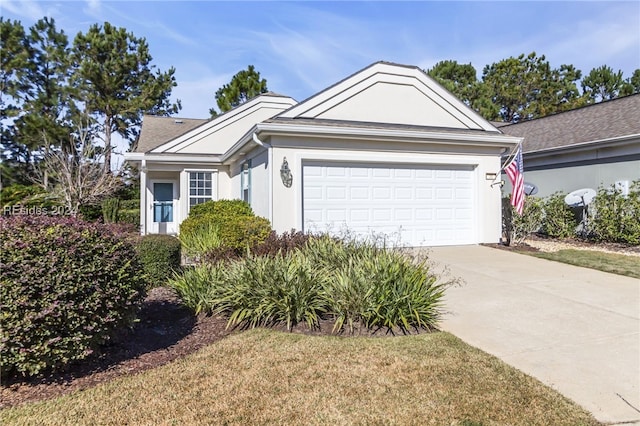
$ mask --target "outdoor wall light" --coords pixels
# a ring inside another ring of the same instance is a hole
[[[488,180],[495,180],[497,176],[497,174],[495,173],[486,173],[485,175],[485,179]]]
[[[292,181],[293,179],[292,174],[287,161],[286,157],[284,157],[282,165],[280,169],[280,175],[283,183],[286,188],[290,188],[292,185]]]

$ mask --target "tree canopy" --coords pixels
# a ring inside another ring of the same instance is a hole
[[[37,182],[48,189],[50,176],[55,185],[57,174],[49,167],[40,167],[39,163],[58,155],[62,158],[70,155],[75,161],[90,152],[94,158],[86,159],[96,164],[97,157],[104,157],[102,173],[109,174],[111,170],[112,135],[117,132],[132,142],[138,133],[143,114],[169,115],[180,110],[180,102],[170,102],[172,90],[176,85],[173,67],[164,73],[153,65],[147,42],[122,28],[117,28],[108,23],[92,25],[86,33],[78,33],[71,46],[66,33],[57,29],[54,19],[45,17],[26,30],[19,21],[10,21],[0,17],[0,33],[3,51],[0,57],[0,120],[3,131],[0,146],[2,184]],[[91,145],[91,149],[77,150],[78,134],[83,134],[83,144]]]
[[[576,83],[581,77],[581,72],[570,65],[562,65],[558,68],[552,68],[544,55],[538,56],[533,52],[528,55],[521,54],[517,58],[511,57],[484,67],[482,80],[488,91],[494,104],[499,107],[499,116],[487,117],[493,120],[500,118],[507,122],[515,122],[539,117],[573,108],[580,105],[580,96]]]
[[[557,68],[553,68],[543,55],[539,56],[534,52],[527,55],[522,54],[517,57],[510,57],[484,67],[481,80],[477,78],[475,68],[470,64],[460,64],[456,61],[450,60],[441,61],[426,72],[478,113],[488,120],[514,122],[536,118],[575,108],[590,103],[603,101],[640,92],[640,69],[634,71],[633,75],[625,80],[621,71],[615,72],[605,65],[594,69],[582,79],[582,72],[569,64],[564,64]]]
[[[247,69],[240,71],[233,76],[230,83],[226,84],[217,90],[215,94],[217,105],[221,112],[226,112],[237,106],[258,95],[268,91],[266,79],[260,77],[260,73],[256,71],[254,65],[249,65]],[[214,117],[218,114],[214,108],[210,108],[210,116]]]
[[[86,111],[94,116],[104,137],[105,149],[105,170],[110,171],[112,143],[110,138],[115,131],[132,143],[137,133],[137,129],[141,122],[143,113],[150,111],[158,115],[167,115],[177,112],[180,108],[180,103],[172,104],[169,98],[172,88],[176,86],[173,67],[163,73],[150,64],[152,60],[147,42],[144,38],[138,38],[123,28],[117,28],[106,22],[101,26],[97,24],[91,26],[86,34],[79,33],[74,40],[73,58],[78,67],[72,79],[77,86]]]

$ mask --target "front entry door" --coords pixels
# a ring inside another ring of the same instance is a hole
[[[176,182],[169,181],[153,182],[153,200],[151,208],[151,233],[168,234],[177,234],[176,213]]]

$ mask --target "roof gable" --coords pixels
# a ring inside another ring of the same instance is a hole
[[[204,124],[189,131],[155,148],[150,152],[157,153],[213,154],[223,154],[232,146],[257,123],[270,118],[295,105],[296,101],[290,97],[269,93],[256,97],[229,111],[212,119]]]
[[[460,129],[471,129],[498,132],[494,127],[417,67],[379,62],[364,69],[282,113],[278,117],[294,119],[319,119],[385,123],[392,124]]]
[[[525,153],[564,147],[625,137],[629,136],[640,135],[640,94],[628,96],[594,104],[544,117],[503,126],[499,129],[506,134],[525,138],[523,149]]]

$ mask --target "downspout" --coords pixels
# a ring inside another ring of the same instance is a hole
[[[268,218],[273,227],[273,161],[273,150],[271,145],[260,140],[256,132],[253,132],[252,137],[253,142],[259,146],[267,149],[268,157],[268,186],[269,190],[268,199]]]
[[[147,185],[147,176],[146,159],[141,159],[140,176],[140,229],[141,235],[146,235],[147,227],[146,219],[147,217],[147,205],[146,201]]]

